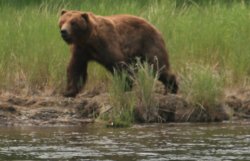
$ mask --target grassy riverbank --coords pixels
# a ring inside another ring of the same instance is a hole
[[[165,39],[169,52],[171,65],[173,70],[178,76],[180,84],[180,94],[194,102],[194,104],[209,105],[221,98],[225,89],[249,86],[250,70],[250,35],[250,5],[242,1],[213,1],[155,0],[121,0],[117,1],[113,0],[77,0],[73,1],[59,0],[0,0],[0,17],[1,21],[0,26],[1,35],[0,44],[0,87],[1,91],[11,91],[13,92],[43,90],[48,89],[57,93],[63,90],[65,83],[65,70],[69,56],[69,51],[67,45],[61,40],[57,24],[59,13],[62,8],[78,10],[90,11],[100,15],[106,15],[126,13],[143,17],[156,26],[162,33]],[[101,66],[91,63],[89,70],[89,81],[86,88],[91,89],[110,84],[109,74]]]

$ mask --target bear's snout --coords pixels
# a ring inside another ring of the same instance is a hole
[[[61,33],[62,38],[68,43],[72,42],[71,41],[71,39],[69,33],[66,31],[68,30],[64,30],[64,29],[60,31]]]
[[[64,36],[68,35],[67,31],[66,30],[62,30],[60,31],[62,36]]]

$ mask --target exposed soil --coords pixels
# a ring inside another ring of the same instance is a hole
[[[56,125],[76,125],[94,122],[95,118],[101,114],[110,111],[112,108],[109,102],[109,98],[108,93],[101,93],[94,91],[81,94],[75,98],[65,98],[61,96],[41,96],[37,95],[33,96],[25,96],[10,94],[2,94],[0,97],[0,125],[7,126],[22,126],[37,125],[41,126]],[[169,95],[164,95],[156,91],[155,95],[155,99],[159,107],[157,118],[152,122],[160,121],[161,122],[204,122],[230,120],[241,120],[250,119],[250,90],[240,90],[227,96],[224,101],[214,107],[212,114],[201,107],[194,107],[185,100],[181,96],[168,94]],[[137,114],[139,118],[141,114],[139,110],[143,107],[137,107]]]
[[[93,122],[95,117],[99,114],[101,109],[104,102],[105,101],[101,101],[106,98],[105,94],[96,96],[91,98],[87,95],[82,95],[74,99],[70,98],[66,98],[59,96],[19,96],[9,94],[0,96],[0,125],[12,125],[16,126],[23,125],[76,125],[84,123],[88,123]]]

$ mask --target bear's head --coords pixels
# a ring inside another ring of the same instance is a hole
[[[61,14],[59,21],[59,26],[61,35],[64,40],[65,41],[69,44],[71,44],[86,41],[90,35],[91,31],[90,14],[91,13],[85,13],[78,11],[69,11],[63,10],[62,9]]]

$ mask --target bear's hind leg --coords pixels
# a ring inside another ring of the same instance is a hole
[[[178,92],[178,84],[176,78],[176,76],[174,74],[166,72],[161,72],[163,73],[160,73],[159,81],[160,81],[164,84],[165,88],[165,93],[166,95],[168,91],[169,92],[175,94]]]

